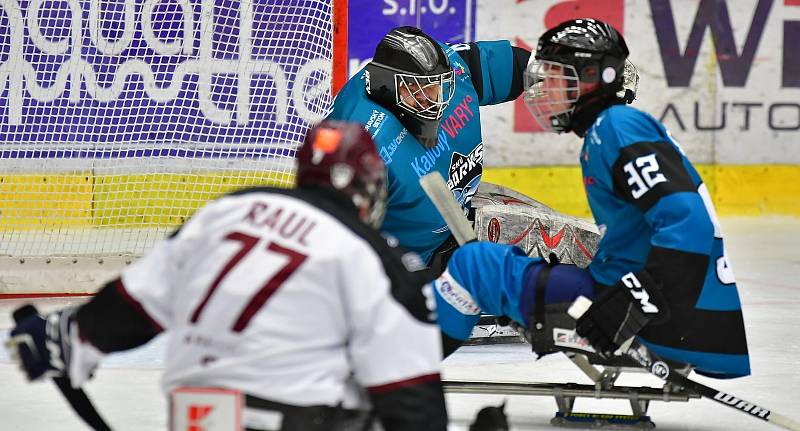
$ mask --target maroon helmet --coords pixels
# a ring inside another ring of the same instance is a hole
[[[376,149],[373,139],[359,123],[325,120],[309,130],[297,154],[298,165],[296,179],[298,186],[321,186],[336,190],[350,198],[358,210],[362,221],[376,228],[381,225],[385,211],[385,204],[387,193],[386,168]]]

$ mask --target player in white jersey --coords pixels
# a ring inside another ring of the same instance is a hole
[[[311,129],[298,153],[297,188],[286,190],[263,187],[248,189],[222,197],[198,211],[179,231],[153,248],[83,306],[61,310],[47,316],[36,314],[21,321],[12,331],[9,347],[31,380],[47,376],[68,377],[75,388],[87,380],[104,354],[141,346],[163,331],[170,333],[163,387],[168,394],[182,387],[211,387],[239,391],[244,402],[243,415],[245,429],[314,430],[347,429],[354,422],[370,422],[368,410],[386,430],[446,430],[447,419],[439,372],[442,353],[428,271],[419,257],[392,246],[373,228],[382,222],[386,192],[386,171],[371,138],[359,124],[328,121]],[[282,418],[269,427],[263,412]]]

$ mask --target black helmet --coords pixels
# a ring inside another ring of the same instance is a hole
[[[349,122],[326,120],[313,127],[307,132],[303,145],[298,149],[296,181],[299,187],[325,187],[336,191],[351,199],[358,210],[361,220],[377,229],[381,225],[385,212],[385,202],[388,194],[387,189],[386,168],[376,149],[374,141],[361,124]]]
[[[525,102],[537,122],[546,130],[564,132],[574,130],[573,115],[590,107],[603,108],[610,103],[630,103],[634,100],[638,83],[638,74],[635,67],[627,60],[629,51],[622,35],[607,23],[588,18],[567,21],[545,32],[539,40],[535,56],[531,58],[525,73]],[[582,84],[590,84],[600,83],[586,93],[581,91]],[[560,85],[548,84],[557,81]]]
[[[391,111],[412,134],[426,147],[436,146],[437,141],[438,124],[454,93],[454,85],[453,74],[448,57],[440,45],[428,35],[415,27],[399,27],[390,31],[378,44],[373,59],[366,67],[366,90],[372,100]]]

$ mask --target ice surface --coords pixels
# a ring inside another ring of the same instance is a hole
[[[693,375],[698,381],[800,420],[800,279],[800,218],[723,218],[722,223],[730,262],[736,274],[744,309],[753,375],[735,380],[720,381]],[[166,402],[158,387],[163,360],[164,338],[160,337],[144,348],[108,357],[86,389],[101,412],[115,430],[165,430],[167,420]],[[565,358],[555,354],[535,362],[527,345],[465,346],[444,362],[444,377],[450,379],[591,383]],[[0,349],[0,430],[85,430],[51,382],[28,384],[9,359],[4,349]],[[701,399],[683,403],[652,402],[649,411],[659,430],[765,430],[777,428],[710,401]],[[464,430],[480,407],[508,400],[507,410],[514,430],[534,430],[553,429],[548,422],[557,409],[554,400],[546,397],[473,395],[451,394],[448,398],[448,407],[453,424],[451,430]],[[629,413],[627,401],[578,399],[574,408],[578,411]],[[4,340],[11,325],[10,312],[23,301],[0,300],[0,339]],[[642,374],[622,375],[619,384],[659,386],[658,379]],[[48,310],[79,302],[74,299],[46,299],[35,301],[41,309]]]

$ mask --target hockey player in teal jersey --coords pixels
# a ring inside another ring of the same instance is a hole
[[[455,246],[446,224],[419,186],[418,179],[431,171],[439,171],[466,212],[470,210],[470,200],[476,191],[481,178],[483,162],[483,145],[481,135],[479,106],[515,100],[522,92],[523,74],[531,52],[513,46],[507,41],[480,42],[450,46],[437,42],[413,26],[392,29],[378,44],[373,60],[347,83],[337,96],[328,118],[361,122],[374,139],[378,150],[388,169],[389,191],[386,216],[382,230],[396,237],[401,245],[420,254],[423,259],[434,267],[441,267],[438,262],[431,262],[433,255],[448,256],[447,251]]]
[[[719,378],[738,377],[750,374],[749,358],[740,301],[734,276],[726,258],[719,223],[706,186],[675,140],[657,119],[628,105],[634,98],[638,78],[632,65],[627,62],[628,49],[621,35],[608,24],[589,19],[567,21],[543,34],[525,75],[525,101],[536,120],[546,131],[573,132],[585,140],[579,157],[589,204],[603,236],[597,252],[586,271],[567,265],[548,265],[540,259],[529,258],[513,247],[486,243],[469,244],[457,250],[437,283],[439,323],[445,334],[456,339],[466,339],[466,329],[476,322],[478,312],[505,315],[525,328],[535,341],[553,337],[551,318],[568,325],[562,311],[580,294],[594,300],[593,305],[573,327],[603,356],[607,356],[634,334],[660,357],[693,365],[698,373]]]

